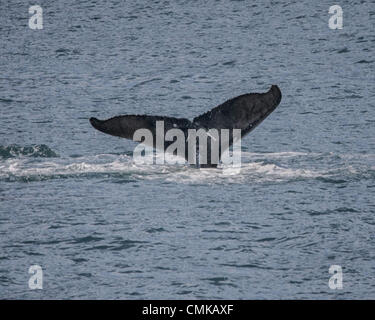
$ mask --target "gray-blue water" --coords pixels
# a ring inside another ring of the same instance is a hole
[[[330,1],[38,1],[43,9],[43,30],[28,29],[30,1],[2,0],[1,4],[0,37],[0,298],[189,299],[201,298],[252,299],[290,298],[309,299],[375,298],[375,196],[375,56],[375,6],[373,1],[340,1],[343,11],[343,29],[331,30],[328,25]],[[91,116],[106,118],[121,114],[150,114],[192,118],[239,94],[267,91],[272,83],[279,85],[283,94],[281,104],[261,125],[242,141],[242,171],[236,175],[224,175],[220,169],[201,170],[181,165],[136,165],[131,158],[135,143],[95,131],[87,121]],[[343,290],[331,290],[328,285],[330,265],[341,265],[343,273]],[[36,264],[43,268],[43,290],[30,290],[28,268]]]

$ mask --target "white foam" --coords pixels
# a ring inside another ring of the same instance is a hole
[[[314,159],[316,155],[328,158],[338,155],[328,154],[318,154],[295,152],[261,153],[254,153],[245,152],[240,170],[222,166],[217,169],[199,169],[185,165],[158,165],[154,164],[146,165],[139,165],[134,162],[131,156],[123,155],[104,154],[74,158],[69,157],[63,158],[14,158],[0,161],[0,179],[24,179],[28,180],[75,175],[96,174],[125,174],[136,179],[163,179],[168,182],[185,183],[233,183],[275,181],[282,181],[294,179],[310,179],[323,176],[339,175],[343,173],[350,174],[356,174],[360,171],[354,164],[344,161],[341,166],[335,168],[324,166],[323,170],[319,167],[319,163],[315,166]],[[301,157],[295,161],[289,161],[294,157]],[[354,159],[360,159],[355,155],[350,155]]]

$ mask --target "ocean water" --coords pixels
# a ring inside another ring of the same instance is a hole
[[[373,1],[343,1],[343,29],[331,30],[328,25],[330,1],[85,1],[38,1],[43,10],[43,30],[28,29],[30,1],[11,0],[1,2],[0,36],[0,299],[281,299],[375,299],[375,293],[375,54],[375,6]],[[284,94],[280,105],[264,122],[242,141],[242,167],[240,173],[228,175],[221,169],[198,169],[183,165],[138,165],[132,160],[133,142],[94,131],[87,120],[92,116],[102,119],[122,114],[148,114],[192,118],[243,92],[265,92],[276,83]],[[43,290],[30,290],[30,265],[40,265],[43,271]],[[330,265],[342,266],[343,288],[334,290],[328,286]]]

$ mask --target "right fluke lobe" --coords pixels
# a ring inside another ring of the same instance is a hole
[[[274,97],[276,106],[280,103],[282,96],[281,92],[278,86],[276,85],[272,85],[270,89],[270,93],[271,91]]]

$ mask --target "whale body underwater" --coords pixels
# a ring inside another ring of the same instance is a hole
[[[99,120],[93,117],[89,119],[92,126],[96,129],[107,134],[132,140],[134,141],[134,133],[140,129],[148,129],[154,138],[150,146],[156,149],[160,148],[156,141],[157,121],[164,121],[164,133],[171,129],[179,129],[184,133],[186,146],[185,150],[185,159],[188,160],[188,147],[187,143],[189,135],[189,129],[193,129],[197,130],[202,129],[207,132],[211,129],[215,129],[219,131],[223,129],[229,129],[229,147],[234,142],[233,129],[241,129],[241,138],[248,134],[273,112],[280,103],[282,96],[280,89],[277,85],[272,85],[268,92],[262,93],[249,93],[238,96],[227,101],[221,104],[209,111],[195,118],[191,121],[188,119],[163,116],[139,115],[121,115],[105,120]],[[219,161],[224,150],[220,147],[219,154],[219,158],[216,162],[211,159],[211,154],[210,149],[212,144],[210,141],[212,137],[208,133],[207,140],[207,163],[199,165],[202,167],[217,167]],[[166,140],[162,147],[164,152],[174,142]],[[221,140],[220,134],[218,139]]]

